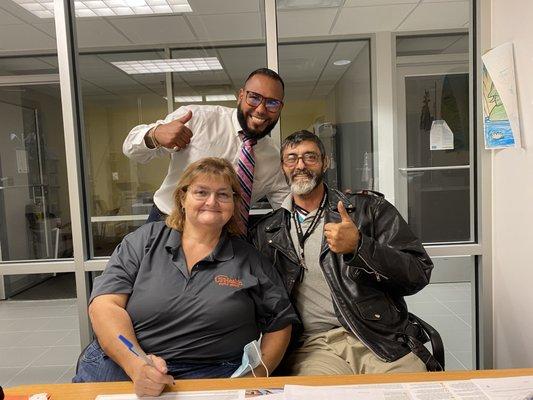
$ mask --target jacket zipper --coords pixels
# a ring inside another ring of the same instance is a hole
[[[381,274],[374,270],[364,258],[363,256],[359,254],[359,256],[363,261],[365,264],[372,272],[369,272],[369,274],[374,274],[376,278],[377,281],[380,282],[382,278],[386,280],[390,279],[384,275]]]

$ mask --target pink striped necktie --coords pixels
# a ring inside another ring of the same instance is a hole
[[[242,144],[237,167],[237,174],[241,188],[242,202],[241,200],[240,210],[241,222],[244,234],[245,236],[247,232],[250,205],[251,206],[252,193],[254,170],[255,165],[254,150],[253,146],[258,142],[255,138],[246,136],[241,131],[239,135],[242,141]]]

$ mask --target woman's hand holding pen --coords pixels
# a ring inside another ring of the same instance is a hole
[[[137,396],[157,396],[161,394],[166,384],[172,386],[174,383],[174,378],[166,373],[168,372],[165,360],[160,357],[153,355],[147,355],[147,357],[150,361],[150,363],[145,362],[142,358],[138,358],[135,360],[136,364],[133,369],[133,373],[130,376],[134,385],[134,390]]]

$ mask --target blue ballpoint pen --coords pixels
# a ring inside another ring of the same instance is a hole
[[[122,335],[117,336],[123,344],[133,353],[137,356],[144,360],[147,364],[153,367],[155,367],[154,363],[152,361],[146,354],[143,350],[136,346]]]

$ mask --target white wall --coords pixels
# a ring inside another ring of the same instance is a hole
[[[496,368],[525,367],[533,367],[533,168],[533,37],[531,33],[531,21],[533,17],[533,0],[492,0],[492,21],[491,26],[492,48],[507,41],[514,41],[518,91],[522,117],[522,139],[525,150],[510,149],[495,151],[493,155],[493,278],[494,312],[494,355]]]

